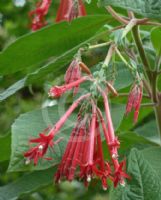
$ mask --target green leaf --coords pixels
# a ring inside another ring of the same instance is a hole
[[[129,86],[132,83],[133,79],[133,78],[130,72],[126,67],[124,64],[125,63],[116,63],[116,67],[117,71],[116,78],[114,85],[114,87],[118,90],[120,90],[124,88]]]
[[[151,40],[153,44],[153,46],[155,49],[158,55],[159,53],[160,55],[161,49],[161,44],[160,40],[161,34],[161,28],[159,27],[160,28],[156,28],[151,31]]]
[[[80,44],[87,40],[97,32],[103,25],[111,20],[108,15],[97,15],[93,16],[89,16],[81,18],[74,20],[71,24],[64,22],[57,24],[52,25],[42,29],[36,32],[28,34],[20,38],[13,43],[3,51],[0,55],[0,75],[10,74],[19,71],[29,68],[31,72],[33,67],[34,70],[36,66],[44,65],[45,63],[55,59],[58,55],[59,56],[65,52],[73,49],[80,46]]]
[[[116,131],[117,129],[120,125],[123,118],[125,109],[125,105],[121,104],[112,104],[110,105],[111,109],[111,113],[113,121],[113,124],[115,128]]]
[[[143,147],[143,149],[148,147],[152,145],[156,146],[156,143],[154,143],[150,141],[144,137],[141,136],[134,132],[130,131],[126,132],[124,132],[118,135],[119,139],[121,143],[121,146],[119,151],[122,153],[120,154],[127,153],[127,151],[131,150],[131,148],[138,147],[136,148],[142,149]]]
[[[28,139],[39,136],[37,135],[49,126],[53,126],[60,118],[64,114],[67,109],[62,101],[58,105],[38,110],[23,114],[16,120],[12,126],[12,145],[11,150],[12,148],[11,158],[8,171],[13,171],[36,170],[40,170],[48,168],[55,165],[59,163],[65,148],[71,132],[71,129],[76,121],[76,114],[72,114],[72,115],[67,121],[59,133],[55,138],[56,139],[61,137],[65,138],[59,144],[54,146],[54,152],[49,150],[46,157],[53,157],[52,161],[42,160],[39,162],[37,166],[33,166],[33,164],[29,165],[30,166],[25,165],[25,160],[23,156],[24,152],[29,149]],[[111,110],[114,124],[117,129],[122,119],[124,112],[124,107],[121,105],[111,104]]]
[[[70,55],[62,57],[64,56],[63,55],[59,57],[52,62],[38,69],[34,72],[29,74],[25,77],[22,79],[18,81],[12,85],[3,92],[0,95],[0,101],[2,101],[6,99],[17,92],[18,91],[24,87],[34,83],[40,80],[45,78],[47,74],[52,73],[56,76],[60,75],[60,74],[65,67],[65,64],[71,60],[73,55],[74,55],[74,51],[70,52],[68,52],[66,53]]]
[[[156,121],[157,120],[152,120],[142,123],[142,125],[137,127],[137,128],[134,129],[135,132],[142,136],[146,138],[150,141],[157,143],[155,144],[160,144],[160,141],[157,128]]]
[[[24,87],[25,87],[26,77],[18,81],[5,90],[4,92],[0,93],[0,101],[2,101],[6,99],[18,91]]]
[[[157,19],[161,19],[161,15],[160,11],[161,5],[161,0],[134,0],[136,1],[130,0],[99,0],[99,3],[104,6],[109,6],[109,5],[123,8],[129,10],[133,11],[138,14],[143,15],[141,16]]]
[[[10,151],[11,145],[11,135],[10,134],[6,134],[8,135],[4,137],[0,137],[0,150],[1,148],[0,152],[1,150],[0,162],[2,162],[10,159],[10,155],[11,151],[10,153],[11,149]]]
[[[143,150],[142,151],[142,152],[145,158],[149,161],[150,161],[151,166],[153,167],[158,174],[160,179],[161,177],[161,148],[159,147],[149,147],[151,148],[147,148]]]
[[[143,131],[139,131],[139,132],[136,130],[135,129],[136,124],[133,123],[134,113],[132,112],[127,116],[123,118],[125,119],[123,119],[121,124],[119,128],[120,131],[126,131],[134,129],[134,132],[138,133],[144,137],[144,136],[147,137],[145,136],[149,136],[147,135],[145,130]],[[144,109],[146,108],[140,108],[139,116],[137,124],[141,124],[144,119],[145,118],[153,111],[152,108],[148,107],[149,108]],[[144,127],[144,126],[145,125],[141,126],[142,125],[138,126],[139,128]],[[157,129],[154,129],[152,133],[152,135],[154,131],[155,133],[156,134],[155,130]],[[127,96],[126,98],[126,103],[127,101]],[[156,141],[151,140],[154,142]],[[147,126],[147,123],[146,124]]]
[[[44,171],[38,171],[27,174],[17,179],[17,180],[2,187],[0,187],[0,200],[13,200],[18,198],[22,195],[31,193],[38,189],[48,185],[52,183],[53,182],[53,178],[52,178],[56,168],[51,168]]]
[[[143,154],[136,149],[132,149],[128,158],[128,170],[127,170],[131,177],[132,178],[125,187],[119,186],[115,189],[113,189],[110,195],[110,199],[113,200],[137,200],[135,199],[144,200],[157,200],[161,199],[161,183],[157,173],[156,172],[146,159],[144,158]]]

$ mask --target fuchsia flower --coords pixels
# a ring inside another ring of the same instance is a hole
[[[80,16],[85,16],[86,14],[85,6],[84,5],[82,1],[83,0],[61,0],[59,8],[57,14],[56,18],[56,22],[65,21],[71,21],[76,18]]]
[[[24,157],[28,159],[27,160],[26,164],[30,163],[31,160],[34,160],[34,164],[37,165],[39,159],[44,158],[44,155],[45,155],[48,149],[48,147],[53,147],[54,145],[59,143],[62,139],[63,138],[58,139],[57,141],[53,142],[54,137],[64,124],[73,111],[77,108],[80,102],[84,99],[89,97],[90,95],[91,94],[86,94],[77,99],[70,107],[66,112],[55,125],[53,128],[52,127],[47,135],[46,136],[46,131],[50,129],[47,129],[42,133],[40,133],[38,138],[32,139],[29,140],[30,143],[38,143],[38,145],[34,147],[33,147],[26,152],[24,153]],[[46,159],[50,160],[50,158],[45,158]]]
[[[79,65],[79,61],[78,59],[74,59],[71,63],[66,72],[64,79],[66,84],[68,84],[78,80],[81,78],[81,70]],[[74,87],[74,92],[73,92],[75,96],[77,94],[79,89],[79,85],[78,85]]]
[[[125,160],[121,162],[119,166],[115,171],[114,176],[114,187],[117,187],[118,183],[119,183],[124,186],[125,184],[124,178],[131,179],[131,177],[127,174],[125,173],[126,169],[126,161]]]
[[[99,116],[101,121],[102,127],[105,137],[109,150],[113,164],[114,170],[115,172],[113,176],[114,182],[114,186],[116,187],[118,183],[122,184],[126,182],[124,182],[124,178],[131,178],[122,170],[126,170],[122,168],[125,166],[125,162],[119,163],[118,158],[118,149],[120,146],[120,142],[119,142],[117,137],[115,136],[114,129],[111,116],[110,111],[108,100],[108,99],[104,91],[99,88],[98,88],[100,92],[102,95],[104,101],[105,113],[108,126],[106,128],[106,125],[104,121],[103,117],[100,110],[98,109],[97,108],[98,114]]]
[[[132,88],[129,94],[128,101],[126,107],[126,115],[134,109],[135,110],[134,113],[134,122],[137,122],[138,117],[139,113],[140,106],[142,99],[143,89],[143,85],[141,81],[139,85],[135,83],[134,84],[132,87]]]
[[[86,115],[85,115],[83,119],[81,118],[79,113],[78,118],[75,128],[73,129],[68,143],[61,162],[55,175],[55,182],[58,183],[64,178],[71,182],[76,176],[82,179],[87,187],[89,183],[93,177],[97,177],[101,179],[103,188],[107,190],[107,178],[110,177],[111,170],[109,165],[108,163],[104,161],[103,154],[101,138],[99,130],[98,130],[98,134],[96,134],[95,130],[98,129],[98,123],[96,119],[96,106],[94,106],[92,114],[90,121],[90,124],[88,121],[90,116]],[[78,167],[80,170],[80,172],[77,171]]]
[[[53,146],[60,142],[62,138],[59,138],[57,141],[53,142],[53,137],[54,137],[51,133],[47,135],[45,135],[46,130],[45,129],[44,133],[40,133],[38,138],[30,139],[29,142],[32,143],[38,143],[38,145],[34,147],[33,147],[26,152],[24,153],[24,157],[28,159],[27,160],[26,163],[28,164],[32,160],[34,161],[34,165],[37,165],[39,159],[44,157],[44,156],[46,153],[48,149],[48,147],[54,148],[53,147]],[[46,158],[44,159],[51,160],[51,158],[50,158]]]
[[[61,86],[55,86],[51,88],[49,92],[49,96],[58,98],[59,97],[63,95],[61,94],[63,94],[67,91],[73,89],[71,88],[75,88],[79,87],[79,85],[87,80],[88,80],[88,78],[84,76],[84,77],[81,78],[75,81],[71,82],[68,84]]]
[[[105,117],[104,118],[101,111],[98,107],[95,99],[91,93],[86,94],[77,99],[69,108],[66,112],[54,126],[54,127],[50,129],[48,135],[41,133],[39,138],[33,139],[30,140],[30,143],[38,143],[38,145],[32,148],[23,155],[30,160],[29,161],[33,159],[36,166],[39,158],[43,158],[47,151],[48,147],[52,147],[62,139],[58,139],[55,143],[53,140],[55,136],[59,131],[73,111],[76,109],[82,100],[86,99],[79,112],[76,124],[72,131],[68,142],[57,171],[55,175],[55,182],[58,183],[63,179],[71,181],[75,178],[83,179],[85,186],[88,186],[90,182],[93,178],[97,178],[101,180],[103,189],[105,190],[108,188],[107,181],[109,179],[113,181],[115,188],[119,183],[124,186],[125,182],[125,178],[129,179],[130,177],[125,171],[125,161],[119,162],[118,157],[118,150],[120,146],[120,143],[118,139],[115,135],[115,133],[111,116],[110,109],[106,92],[97,84],[97,89],[103,98],[104,105]],[[50,89],[49,95],[53,97],[60,97],[64,93],[69,90],[73,88],[77,90],[80,84],[87,80],[95,81],[92,77],[91,73],[89,73],[89,76],[85,76],[81,77],[80,71],[80,67],[77,59],[73,60],[68,69],[65,76],[65,85],[61,86],[55,86]],[[102,142],[101,138],[100,125],[102,126],[103,133],[105,138],[108,150],[110,154],[110,162],[106,161],[103,154]],[[138,95],[136,99],[138,103],[139,101]],[[50,159],[49,157],[44,159]]]
[[[87,183],[91,181],[91,179],[95,174],[96,171],[95,170],[94,156],[95,138],[96,119],[96,105],[93,105],[92,112],[92,118],[90,123],[89,132],[88,148],[86,152],[86,154],[83,154],[84,158],[82,163],[81,164],[81,168],[80,177],[84,179],[85,183],[87,182]]]
[[[31,27],[33,31],[35,31],[45,26],[46,26],[47,22],[45,20],[45,16],[47,15],[49,8],[51,4],[51,0],[41,0],[41,1],[37,3],[36,8],[36,9],[30,12],[29,15],[32,21]]]
[[[85,136],[86,129],[85,131],[85,119],[83,122],[81,119],[79,115],[78,114],[78,119],[75,127],[72,131],[70,138],[67,144],[66,149],[62,158],[62,160],[55,175],[55,182],[58,183],[62,178],[66,178],[67,180],[72,181],[74,177],[75,171],[79,161],[80,157],[82,156],[80,150],[82,150],[83,141],[83,137]]]

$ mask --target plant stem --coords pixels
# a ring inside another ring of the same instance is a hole
[[[119,13],[115,12],[115,11],[111,6],[107,6],[106,8],[109,13],[118,21],[123,24],[127,24],[126,25],[130,22],[127,20],[123,17],[117,14]]]
[[[142,106],[140,107],[156,107],[158,105],[154,103],[145,103],[140,105]]]
[[[131,71],[135,70],[133,68],[126,60],[122,55],[116,46],[115,50],[117,54],[120,58],[125,64],[129,69]]]
[[[141,60],[144,66],[145,73],[147,74],[149,80],[151,80],[151,75],[150,70],[151,72],[151,68],[150,66],[144,50],[142,42],[140,37],[139,30],[139,26],[134,26],[136,27],[133,27],[132,31],[134,40],[136,44],[138,51],[140,55]]]
[[[151,98],[152,100],[157,106],[154,107],[155,114],[157,123],[158,132],[161,139],[161,95],[158,94],[157,87],[157,78],[158,74],[157,71],[152,71],[149,63],[144,50],[142,42],[140,36],[139,31],[139,27],[137,26],[135,26],[132,30],[134,40],[137,47],[138,51],[140,55],[140,58],[143,64],[145,73],[147,76],[149,80],[151,90],[152,94]]]
[[[109,49],[106,57],[102,66],[102,68],[106,68],[109,64],[113,54],[115,50],[115,46],[116,45],[112,44]]]
[[[149,84],[145,78],[143,78],[143,86],[149,97],[150,99],[152,96],[151,88]]]
[[[103,43],[100,44],[92,45],[88,47],[88,50],[90,50],[103,47],[107,46],[111,44],[111,41]]]
[[[161,95],[159,95],[159,99],[158,106],[154,108],[156,118],[158,131],[160,134],[160,139],[161,137]]]

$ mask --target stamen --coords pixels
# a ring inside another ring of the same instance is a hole
[[[114,153],[113,155],[112,153],[112,158],[114,159],[118,159],[118,154]]]
[[[88,175],[87,178],[87,182],[91,182],[91,175]]]
[[[124,187],[126,186],[126,184],[124,180],[121,180],[120,183],[121,186]]]
[[[39,145],[38,149],[39,147],[39,150],[43,150],[43,145]]]
[[[108,188],[104,186],[102,187],[104,191],[108,190],[106,189]]]
[[[31,162],[31,160],[27,158],[25,162],[25,165],[29,165]]]

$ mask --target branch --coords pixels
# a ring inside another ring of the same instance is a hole
[[[109,6],[105,8],[107,9],[107,11],[118,21],[123,24],[126,25],[129,23],[129,20],[128,20],[121,16],[116,13],[114,9],[110,6]]]
[[[148,82],[144,79],[143,80],[143,84],[144,88],[148,94],[149,98],[153,97],[152,96],[152,94],[150,86]]]
[[[137,26],[133,27],[132,31],[134,40],[137,47],[138,51],[140,55],[140,58],[144,66],[144,69],[150,81],[151,79],[151,74],[150,72],[151,68],[145,53],[142,42],[140,36],[139,32],[139,28],[140,27]]]
[[[159,105],[156,103],[145,103],[140,105],[142,106],[140,107],[155,107]]]

